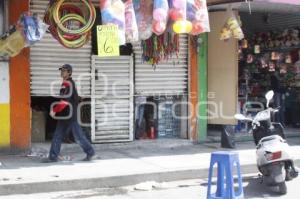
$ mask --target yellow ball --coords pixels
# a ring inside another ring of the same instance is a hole
[[[181,20],[180,21],[176,21],[173,25],[173,31],[178,34],[187,33],[191,32],[192,30],[192,23],[190,21],[184,20],[185,21]]]

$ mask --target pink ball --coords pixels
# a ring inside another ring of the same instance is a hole
[[[162,34],[165,30],[166,28],[166,24],[164,22],[154,21],[153,20],[152,28],[154,33],[158,35]]]

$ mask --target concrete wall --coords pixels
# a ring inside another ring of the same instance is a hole
[[[30,56],[28,47],[15,57],[11,58],[9,63],[10,79],[10,142],[11,148],[21,149],[26,149],[30,147],[31,141],[31,131],[30,122],[31,118],[30,109],[30,64],[29,60]],[[9,0],[9,24],[16,24],[21,14],[25,12],[29,11],[29,0]]]
[[[9,77],[9,69],[8,62],[0,62],[0,94],[1,92],[0,99],[0,147],[2,148],[11,146],[10,145],[10,98]]]

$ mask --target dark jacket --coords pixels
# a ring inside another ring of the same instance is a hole
[[[59,118],[61,119],[73,121],[77,120],[77,111],[79,100],[79,98],[75,83],[71,78],[68,79],[63,81],[60,91],[60,102],[54,106],[53,110],[56,114],[57,117],[65,117],[63,118]]]

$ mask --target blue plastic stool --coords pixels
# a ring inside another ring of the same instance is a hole
[[[238,153],[225,151],[220,151],[218,152],[213,152],[211,155],[211,159],[209,173],[208,182],[207,199],[243,199],[244,195],[242,183],[242,178],[240,168],[239,158]],[[218,167],[217,170],[218,170],[217,181],[217,189],[216,193],[212,194],[211,191],[212,180],[213,172],[213,168],[216,163]],[[234,191],[234,187],[233,168],[236,162],[238,179],[239,188],[237,192]],[[225,181],[226,178],[226,183]]]

